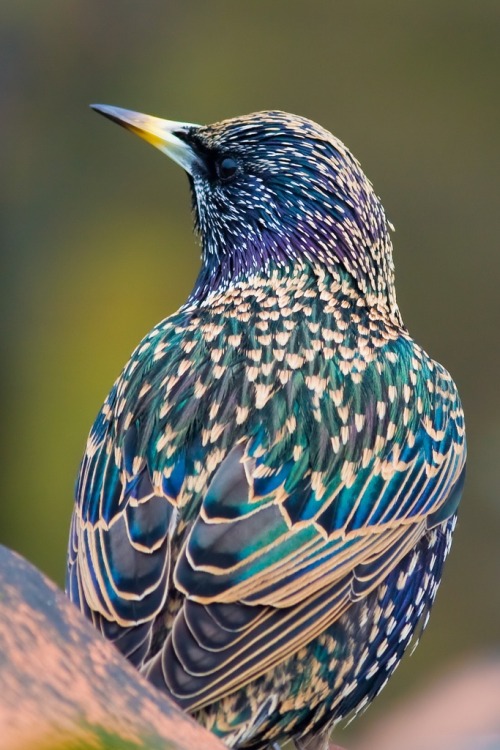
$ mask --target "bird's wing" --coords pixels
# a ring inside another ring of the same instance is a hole
[[[114,641],[121,651],[137,665],[141,664],[151,642],[151,624],[162,609],[168,592],[168,580],[171,561],[169,529],[174,522],[176,510],[163,493],[154,490],[145,460],[138,458],[139,423],[130,422],[121,446],[116,435],[116,415],[120,399],[118,383],[114,386],[90,433],[80,471],[76,491],[76,502],[72,518],[67,561],[66,590],[69,596],[103,633],[108,638]]]
[[[258,438],[237,444],[220,465],[204,498],[203,504],[175,567],[175,584],[187,598],[163,653],[150,668],[154,681],[164,682],[179,701],[192,708],[211,702],[225,691],[244,685],[305,645],[343,614],[347,609],[380,585],[428,530],[440,524],[455,514],[463,487],[465,458],[461,418],[454,389],[442,385],[435,395],[432,415],[419,419],[417,429],[396,440],[383,440],[355,472],[350,466],[348,446],[344,446],[337,471],[326,484],[307,469],[308,461],[300,468],[293,461],[273,463],[271,446],[263,446]]]
[[[314,592],[341,580],[361,563],[376,559],[380,568],[374,572],[377,582],[382,573],[382,561],[390,567],[392,554],[402,540],[417,534],[452,515],[458,504],[464,460],[462,449],[445,430],[433,437],[422,423],[415,439],[399,448],[385,445],[381,455],[372,455],[364,467],[351,468],[347,456],[341,463],[340,470],[326,486],[309,471],[298,470],[291,462],[272,471],[267,463],[269,452],[251,440],[237,445],[220,465],[208,489],[201,508],[175,569],[175,584],[188,596],[202,603],[239,601],[251,604],[267,604],[277,607],[287,607],[298,604]],[[288,480],[294,474],[299,480],[289,486]],[[366,577],[365,586],[372,586]]]
[[[105,408],[92,433],[81,472],[69,559],[68,588],[72,597],[95,618],[111,638],[116,627],[123,651],[139,662],[148,650],[152,622],[165,605],[171,563],[175,563],[174,585],[186,598],[162,651],[149,667],[153,680],[165,683],[180,703],[192,708],[212,701],[231,686],[242,685],[307,644],[355,602],[377,587],[428,529],[454,515],[461,492],[465,454],[461,410],[452,381],[438,366],[426,386],[427,397],[417,407],[418,391],[408,392],[403,372],[398,389],[380,378],[334,411],[338,432],[324,431],[321,420],[312,421],[300,409],[307,397],[297,391],[281,394],[288,404],[283,428],[270,431],[260,420],[223,452],[181,551],[170,555],[171,533],[179,522],[177,507],[168,499],[180,492],[186,475],[192,473],[197,461],[182,452],[169,474],[167,491],[158,490],[144,444],[149,440],[139,423],[128,423],[125,438],[118,442]],[[325,392],[317,404],[326,422],[336,395]],[[114,394],[106,410],[119,410],[120,394]],[[298,372],[296,385],[310,390]],[[279,411],[279,393],[275,394],[273,408]]]

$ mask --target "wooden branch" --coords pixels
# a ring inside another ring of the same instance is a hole
[[[116,750],[194,750],[225,750],[221,742],[191,719],[141,677],[108,641],[102,638],[51,581],[20,556],[0,545],[0,745],[3,750],[75,750],[109,748]]]

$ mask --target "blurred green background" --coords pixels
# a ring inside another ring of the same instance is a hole
[[[467,418],[470,469],[455,542],[429,629],[415,658],[407,659],[379,701],[355,726],[364,728],[391,701],[468,655],[498,649],[500,632],[499,494],[500,414],[499,386],[500,272],[499,139],[500,3],[496,0],[461,0],[310,2],[275,0],[193,2],[142,0],[0,0],[0,195],[3,412],[1,542],[17,549],[62,585],[74,482],[87,432],[108,390],[140,337],[184,301],[199,267],[199,250],[192,235],[188,183],[179,168],[148,146],[88,110],[92,101],[114,104],[169,118],[203,123],[264,108],[280,108],[308,116],[334,132],[354,151],[376,188],[397,231],[394,237],[399,301],[406,322],[415,338],[451,371],[461,391]]]

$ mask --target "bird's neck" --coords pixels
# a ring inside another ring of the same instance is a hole
[[[391,254],[381,253],[383,266],[378,265],[376,273],[372,261],[363,266],[349,263],[333,251],[328,252],[324,250],[299,259],[291,253],[264,253],[261,245],[258,252],[248,253],[248,246],[242,254],[235,250],[216,257],[205,251],[203,257],[203,264],[187,304],[204,305],[215,296],[233,287],[256,285],[260,286],[269,279],[310,276],[313,286],[320,278],[322,285],[329,279],[332,286],[350,289],[351,296],[359,298],[359,304],[378,309],[400,326],[402,322],[395,295],[394,278]]]

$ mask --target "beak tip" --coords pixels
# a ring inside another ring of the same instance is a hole
[[[127,128],[127,121],[124,115],[127,111],[109,105],[97,104],[90,104],[89,106],[92,110],[118,124],[123,127]]]

